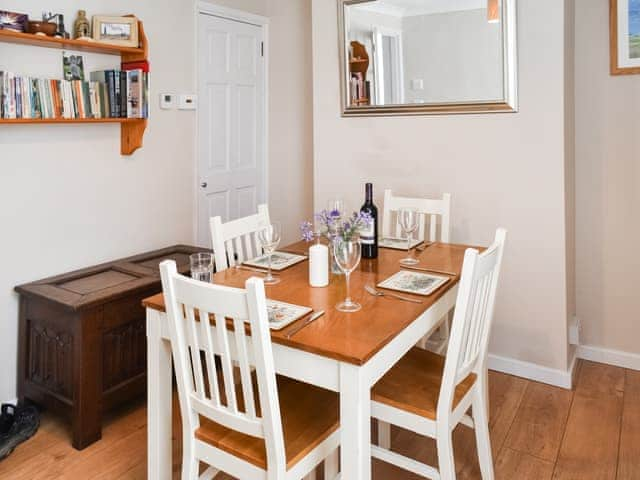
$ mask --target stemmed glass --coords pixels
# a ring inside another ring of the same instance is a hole
[[[327,210],[330,212],[335,211],[339,212],[340,216],[344,215],[345,211],[345,205],[344,201],[340,198],[335,198],[337,199],[330,200],[327,205]]]
[[[350,274],[356,269],[360,262],[361,258],[361,246],[359,236],[356,235],[348,239],[338,236],[333,241],[333,253],[337,264],[341,271],[345,274],[346,288],[346,300],[335,306],[337,310],[343,312],[355,312],[361,310],[361,305],[351,300],[350,293]]]
[[[398,220],[402,230],[407,237],[407,257],[399,262],[404,265],[415,265],[419,263],[419,261],[411,256],[411,241],[414,233],[418,227],[418,212],[414,209],[401,209],[398,213]]]
[[[264,279],[264,283],[270,285],[277,284],[280,280],[272,275],[272,256],[279,244],[281,239],[281,226],[278,222],[274,222],[258,232],[258,238],[261,243],[263,250],[268,256],[268,273]]]

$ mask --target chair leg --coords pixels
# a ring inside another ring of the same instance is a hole
[[[199,460],[193,456],[194,448],[188,440],[183,443],[182,471],[181,480],[198,480],[199,476]]]
[[[337,478],[339,470],[339,450],[335,449],[325,460],[324,465],[324,480],[334,480]]]
[[[446,431],[438,432],[436,440],[440,477],[443,480],[455,480],[456,478],[455,463],[454,458],[452,436],[452,431],[447,428]]]
[[[378,433],[378,446],[385,449],[391,449],[391,428],[389,423],[379,420],[377,421]]]
[[[478,388],[475,394],[475,398],[472,405],[472,411],[475,429],[478,456],[481,473],[483,480],[494,480],[493,460],[491,446],[489,427],[489,421],[487,413],[488,409],[485,401],[486,395],[482,388]]]

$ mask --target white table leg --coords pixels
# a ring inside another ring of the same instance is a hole
[[[370,444],[371,440],[370,423],[370,386],[365,384],[361,367],[342,363],[340,367],[340,410],[341,432],[341,478],[351,480],[371,480],[371,471]]]
[[[171,444],[172,426],[172,364],[170,343],[161,337],[161,327],[162,315],[157,311],[147,308],[147,361],[148,415],[147,435],[148,441],[148,479],[170,480],[172,473],[172,448]]]

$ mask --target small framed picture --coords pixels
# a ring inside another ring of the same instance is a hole
[[[25,32],[28,19],[28,15],[18,13],[0,10],[0,30],[4,29],[19,32]]]
[[[610,0],[610,69],[612,75],[640,74],[640,0]]]
[[[93,39],[102,42],[121,46],[132,47],[139,47],[138,21],[136,17],[122,17],[100,16],[93,16]]]
[[[85,81],[84,68],[84,63],[83,56],[79,55],[70,55],[63,51],[63,69],[64,79],[69,81],[74,80],[78,80]]]

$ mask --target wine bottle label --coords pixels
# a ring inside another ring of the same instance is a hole
[[[373,245],[375,242],[375,232],[374,221],[369,226],[362,228],[360,232],[360,238],[361,244],[366,245]]]

